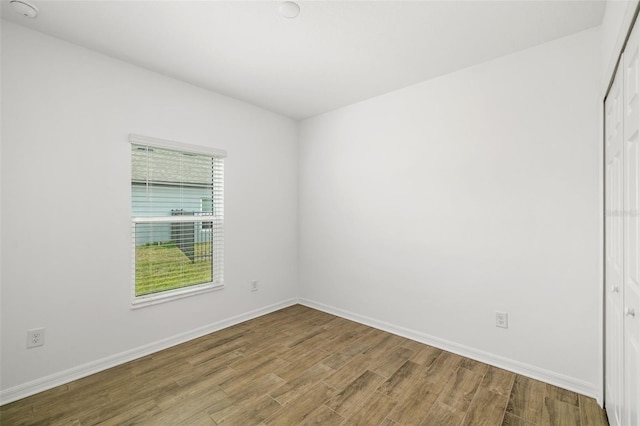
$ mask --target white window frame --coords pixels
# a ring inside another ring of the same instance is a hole
[[[223,271],[220,275],[220,280],[207,283],[199,284],[142,296],[136,296],[136,261],[135,256],[136,224],[140,223],[185,222],[194,222],[194,216],[172,216],[171,218],[161,217],[132,217],[132,230],[133,252],[131,269],[132,273],[131,308],[135,309],[158,304],[224,288]],[[131,145],[145,145],[150,147],[167,149],[187,153],[207,155],[223,158],[228,154],[223,150],[144,136],[133,134],[129,134],[129,141]],[[206,221],[222,221],[220,226],[224,227],[224,215],[213,217],[206,217]],[[213,244],[223,250],[224,244],[224,238],[222,234],[219,239]]]

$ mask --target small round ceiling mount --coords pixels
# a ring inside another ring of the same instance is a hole
[[[296,3],[292,1],[286,1],[280,4],[279,10],[281,15],[282,16],[288,19],[292,19],[298,16],[300,12],[300,6]]]
[[[17,12],[27,18],[34,19],[38,16],[38,10],[35,6],[28,2],[24,0],[11,0],[10,3]]]

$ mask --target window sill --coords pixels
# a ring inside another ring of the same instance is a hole
[[[225,287],[223,283],[207,283],[194,286],[187,287],[139,297],[134,297],[131,302],[131,309],[136,309],[168,302],[212,291],[221,290]]]

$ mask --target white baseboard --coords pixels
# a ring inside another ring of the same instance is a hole
[[[8,403],[64,384],[182,343],[202,336],[281,309],[297,303],[404,337],[510,371],[595,398],[602,407],[602,392],[594,385],[568,376],[486,352],[410,329],[402,327],[303,298],[301,299],[290,299],[238,315],[165,339],[91,362],[4,390],[0,390],[0,405]]]
[[[490,353],[410,329],[344,310],[307,299],[301,298],[298,303],[312,308],[388,332],[472,359],[506,370],[538,380],[594,398],[595,398],[602,407],[602,392],[593,384],[555,372]]]
[[[205,326],[120,353],[94,361],[10,388],[0,391],[0,406],[5,404],[53,388],[107,369],[171,347],[205,335],[278,310],[298,303],[298,299],[289,299],[284,301],[251,311],[209,324]]]

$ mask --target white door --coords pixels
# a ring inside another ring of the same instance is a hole
[[[618,68],[613,84],[605,102],[605,208],[606,212],[605,231],[605,268],[606,272],[605,315],[606,350],[605,357],[605,405],[610,424],[614,426],[622,426],[623,384],[623,314],[623,250],[624,246],[623,235],[623,160],[622,156],[623,138],[623,68],[622,63]]]
[[[640,132],[640,25],[636,25],[633,29],[624,53],[624,71],[625,75],[624,88],[624,140],[623,144],[624,172],[624,253],[623,257],[624,273],[623,297],[624,301],[624,374],[625,378],[622,422],[626,425],[640,425],[640,261],[640,204],[639,200],[640,178]]]

